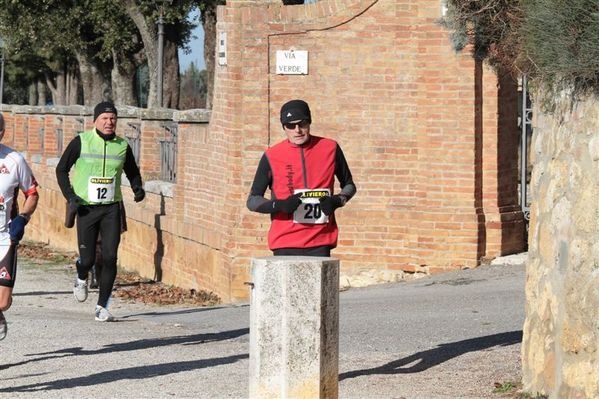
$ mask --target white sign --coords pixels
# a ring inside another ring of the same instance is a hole
[[[294,50],[278,50],[276,53],[276,74],[301,74],[308,75],[308,51]]]
[[[226,46],[226,32],[219,32],[218,54],[218,61],[219,65],[227,65]]]

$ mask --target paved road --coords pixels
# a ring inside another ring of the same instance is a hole
[[[21,260],[13,307],[6,314],[9,325],[9,335],[0,345],[0,398],[246,398],[248,394],[249,305],[207,308],[181,308],[140,305],[115,300],[111,308],[118,320],[114,323],[98,323],[93,320],[93,308],[98,292],[92,292],[87,302],[81,305],[73,300],[71,288],[73,267],[65,264],[38,265]],[[444,399],[449,398],[498,398],[492,392],[494,383],[515,382],[520,380],[520,346],[524,313],[524,266],[517,258],[514,264],[493,265],[406,282],[345,291],[340,294],[340,398]]]

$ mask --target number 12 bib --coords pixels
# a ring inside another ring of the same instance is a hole
[[[91,203],[112,202],[114,201],[115,193],[115,178],[103,177],[90,177],[88,183],[88,198]]]

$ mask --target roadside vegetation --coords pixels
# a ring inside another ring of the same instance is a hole
[[[486,61],[501,73],[509,73],[516,78],[525,74],[535,86],[546,94],[545,101],[561,91],[569,92],[574,98],[599,93],[599,3],[595,0],[573,0],[565,2],[561,0],[447,0],[448,13],[441,23],[451,31],[454,48],[458,51],[468,48],[475,58]]]

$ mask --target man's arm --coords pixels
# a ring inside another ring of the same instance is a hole
[[[141,174],[138,166],[135,160],[131,146],[127,145],[126,155],[123,169],[131,185],[131,187],[135,192],[135,189],[143,187],[142,181]]]
[[[356,186],[355,186],[351,172],[346,160],[343,152],[340,146],[337,144],[336,154],[336,158],[335,165],[336,163],[335,175],[339,181],[341,188],[341,192],[337,195],[341,198],[342,206],[354,196],[357,190]]]
[[[340,193],[334,195],[322,197],[319,199],[322,211],[327,216],[332,214],[336,209],[344,206],[356,193],[356,189],[351,172],[343,153],[339,145],[337,145],[335,157],[335,174],[342,188]]]
[[[141,174],[139,168],[137,164],[131,147],[127,145],[126,155],[123,169],[126,176],[130,182],[131,188],[134,194],[134,201],[138,202],[142,201],[145,197],[145,191],[143,188],[143,184]]]
[[[37,191],[27,196],[23,204],[23,207],[20,213],[20,214],[25,215],[27,219],[29,219],[35,211],[37,207],[39,199],[39,195]]]
[[[81,148],[81,141],[79,136],[76,136],[69,144],[63,153],[56,168],[56,175],[59,186],[64,197],[68,200],[76,197],[71,185],[69,177],[69,172],[72,167],[80,156]]]
[[[272,170],[265,153],[260,160],[256,174],[246,204],[249,210],[260,213],[271,214],[279,212],[290,214],[294,212],[301,203],[300,197],[301,193],[291,195],[285,199],[276,199],[269,200],[264,197],[267,188],[272,187]]]
[[[265,191],[272,185],[272,171],[268,159],[265,154],[263,154],[257,169],[246,204],[247,208],[252,211],[260,213],[274,213],[273,200],[269,200],[264,197]]]
[[[23,237],[25,231],[25,227],[28,223],[37,206],[39,197],[37,190],[38,185],[28,164],[22,157],[19,157],[17,168],[18,168],[18,184],[25,196],[23,208],[17,215],[18,205],[16,195],[13,204],[11,219],[9,226],[9,232],[12,243],[18,244]]]

